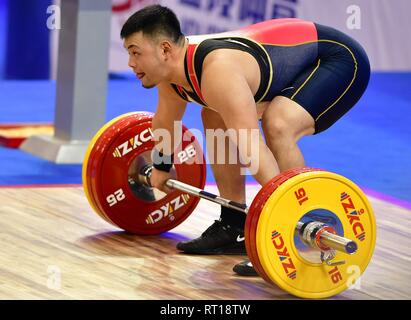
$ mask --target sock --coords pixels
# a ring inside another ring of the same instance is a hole
[[[230,226],[242,229],[243,231],[245,224],[246,218],[246,214],[237,210],[221,206],[221,213],[220,218],[223,223]]]

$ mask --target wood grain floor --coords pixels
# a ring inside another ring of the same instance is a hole
[[[128,234],[111,226],[93,213],[80,187],[66,188],[0,188],[0,299],[238,299],[296,299],[290,295],[276,287],[268,285],[262,278],[244,278],[236,276],[232,271],[232,266],[242,260],[244,256],[194,256],[177,253],[175,246],[178,241],[196,237],[218,217],[218,206],[202,199],[194,213],[182,224],[171,231],[160,236],[141,237]],[[378,235],[376,249],[372,260],[362,277],[360,288],[345,291],[331,299],[411,299],[411,211],[370,197],[378,223]],[[250,201],[257,191],[257,187],[250,186],[247,191]],[[207,190],[215,191],[212,185]]]

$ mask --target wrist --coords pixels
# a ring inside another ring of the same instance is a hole
[[[160,151],[154,148],[153,153],[153,167],[158,170],[166,172],[170,172],[171,169],[173,165],[173,154],[169,155],[165,155]]]

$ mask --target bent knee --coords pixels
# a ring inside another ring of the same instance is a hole
[[[262,125],[263,130],[266,137],[267,138],[273,139],[286,138],[290,138],[295,135],[294,134],[293,130],[290,125],[289,123],[282,119],[271,119],[268,121],[263,118]]]
[[[315,124],[312,118],[308,120],[303,117],[297,118],[289,117],[285,117],[278,114],[272,114],[268,117],[264,113],[262,121],[262,127],[265,135],[272,139],[286,139],[294,141],[298,141],[301,137],[314,134],[315,130]]]

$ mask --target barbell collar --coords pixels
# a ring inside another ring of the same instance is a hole
[[[320,236],[321,245],[347,254],[353,254],[357,251],[358,247],[357,243],[352,240],[327,231],[323,231]],[[305,222],[307,223],[298,222],[296,228],[303,242],[312,247],[315,247],[321,250],[315,243],[315,240],[318,233],[322,231],[323,228],[328,226],[326,224],[316,221]],[[311,227],[312,227],[313,232],[304,232]]]

